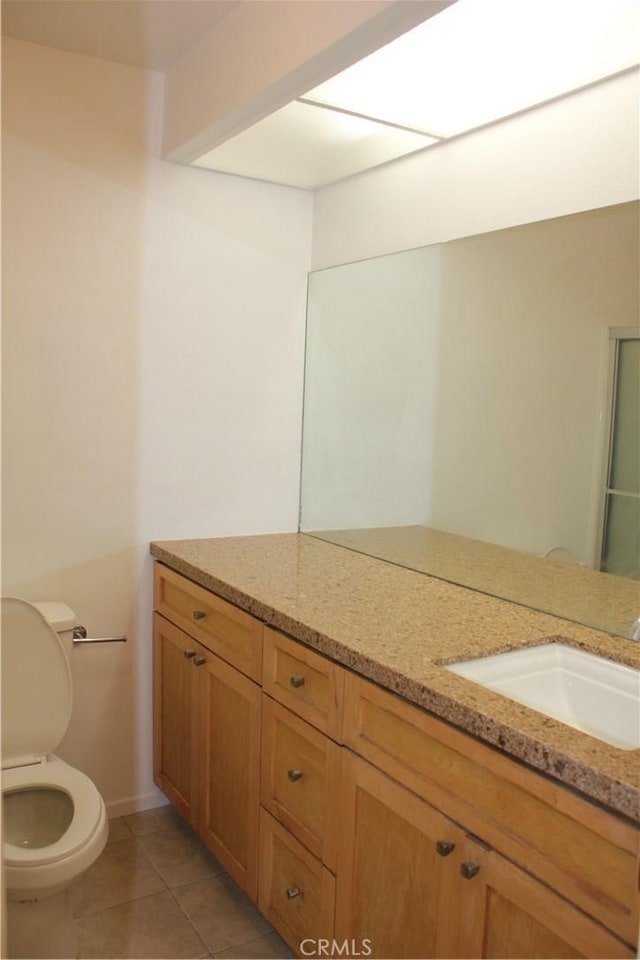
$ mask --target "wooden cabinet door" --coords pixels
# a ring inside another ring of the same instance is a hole
[[[635,958],[635,952],[595,921],[529,874],[497,853],[482,846],[471,838],[466,838],[456,896],[461,908],[459,957],[545,960],[549,958]]]
[[[456,956],[457,930],[457,894],[461,847],[465,838],[459,828],[429,805],[345,749],[343,757],[341,798],[341,815],[336,896],[336,939],[340,942],[347,939],[358,949],[370,949],[370,956],[380,958],[447,958]]]
[[[195,669],[200,681],[201,746],[199,756],[201,783],[199,821],[199,832],[203,840],[246,893],[256,902],[257,896],[261,708],[261,689],[247,677],[211,653],[205,653],[205,662]]]
[[[198,740],[198,677],[193,665],[194,655],[202,649],[193,639],[159,615],[154,613],[153,652],[154,756],[154,781],[188,822],[196,827],[199,785],[198,779],[199,767],[197,762]]]

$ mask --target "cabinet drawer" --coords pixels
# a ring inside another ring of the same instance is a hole
[[[314,941],[323,938],[329,941],[333,938],[335,889],[335,878],[320,862],[265,810],[261,810],[260,833],[260,862],[259,907],[264,916],[271,922],[298,955],[314,956],[315,941],[302,950],[300,944],[302,940]]]
[[[349,673],[345,679],[344,741],[353,750],[452,817],[491,846],[545,882],[630,943],[636,942],[638,919],[637,877],[640,833],[635,826],[578,797],[570,791],[429,715],[424,711]]]
[[[335,743],[263,693],[262,734],[262,804],[316,856],[335,872],[336,846],[335,818],[337,813],[336,804],[340,764],[340,749]]]
[[[266,693],[282,703],[318,729],[337,740],[341,736],[343,672],[337,665],[306,647],[265,626],[264,640],[263,686]]]
[[[199,641],[210,650],[256,681],[261,682],[262,664],[262,623],[238,608],[164,566],[156,562],[154,574],[154,601],[156,610]]]

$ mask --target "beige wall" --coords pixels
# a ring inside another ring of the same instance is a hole
[[[149,539],[295,530],[297,519],[304,313],[313,198],[304,192],[178,166],[159,160],[162,76],[18,41],[7,41],[3,54],[3,237],[4,470],[3,591],[35,599],[60,599],[74,607],[92,635],[128,634],[129,643],[74,649],[75,708],[71,728],[59,753],[93,777],[115,814],[157,800],[151,777],[150,563],[147,557]]]

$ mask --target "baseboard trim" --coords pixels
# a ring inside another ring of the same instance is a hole
[[[120,817],[166,805],[169,802],[162,792],[155,790],[155,791],[142,795],[106,802],[107,815],[109,819]]]

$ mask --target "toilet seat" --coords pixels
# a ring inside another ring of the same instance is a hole
[[[44,847],[22,847],[3,841],[3,858],[6,866],[34,866],[48,864],[70,856],[87,844],[104,817],[104,802],[93,782],[84,774],[53,755],[40,763],[4,770],[2,776],[2,794],[41,787],[52,787],[67,793],[73,802],[73,816],[68,828],[58,840]]]
[[[2,769],[11,768],[28,764],[34,764],[52,754],[65,735],[70,721],[72,705],[72,683],[70,666],[60,638],[38,609],[32,603],[16,598],[2,597],[2,644],[1,651],[2,683]]]
[[[25,600],[1,598],[2,629],[2,795],[8,801],[5,809],[6,823],[2,844],[3,874],[9,920],[11,956],[76,956],[76,947],[67,887],[96,861],[104,848],[109,833],[105,804],[92,779],[59,758],[53,752],[66,733],[71,713],[72,694],[71,675],[68,658],[60,637],[37,608]],[[51,936],[55,945],[51,953]]]
[[[93,782],[83,773],[56,757],[52,752],[65,735],[70,719],[72,698],[70,666],[61,641],[39,609],[29,602],[15,598],[2,598],[2,794],[47,787],[63,791],[71,799],[73,810],[71,821],[61,837],[46,846],[25,847],[3,840],[2,849],[5,867],[45,867],[72,857],[88,846],[105,815],[104,802]]]

